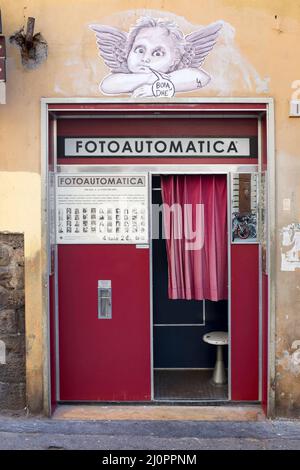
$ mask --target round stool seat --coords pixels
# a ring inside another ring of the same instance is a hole
[[[203,341],[212,345],[217,346],[217,356],[212,378],[212,383],[215,385],[224,385],[227,381],[225,368],[223,358],[222,346],[228,345],[228,332],[218,331],[213,332],[209,332],[203,336]]]
[[[211,332],[204,335],[203,338],[204,341],[210,344],[217,345],[228,345],[228,332],[217,331],[215,332]]]

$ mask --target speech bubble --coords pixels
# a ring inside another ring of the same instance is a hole
[[[173,97],[175,93],[175,87],[171,80],[167,76],[163,76],[161,73],[151,69],[152,72],[157,76],[157,80],[153,83],[152,88],[152,92],[155,97],[164,97],[166,98]]]

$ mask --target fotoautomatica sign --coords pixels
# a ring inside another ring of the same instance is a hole
[[[182,137],[178,138],[170,137],[161,137],[157,138],[147,137],[132,137],[128,138],[108,137],[59,137],[58,144],[59,155],[63,157],[94,157],[111,158],[128,157],[167,157],[171,158],[186,157],[221,157],[226,158],[231,157],[257,158],[257,139],[254,137],[244,137],[240,138],[234,137]]]

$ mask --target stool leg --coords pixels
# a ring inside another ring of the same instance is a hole
[[[222,345],[218,345],[217,348],[217,357],[214,369],[213,376],[213,381],[214,383],[219,385],[224,384],[228,383],[227,382],[226,374],[223,360],[223,356]]]

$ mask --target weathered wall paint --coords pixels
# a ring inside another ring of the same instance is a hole
[[[26,404],[25,369],[25,316],[24,309],[25,305],[24,286],[24,238],[23,234],[10,233],[0,233],[0,409],[24,409]]]
[[[199,91],[177,96],[230,96],[247,97],[274,96],[276,109],[277,223],[277,269],[275,282],[277,286],[276,307],[277,363],[276,394],[277,413],[281,415],[295,415],[300,409],[299,375],[295,376],[294,369],[286,366],[285,351],[291,356],[293,342],[300,338],[300,273],[298,269],[291,272],[281,271],[280,248],[280,230],[290,224],[300,222],[300,196],[299,192],[300,170],[300,119],[289,119],[289,100],[294,91],[291,84],[300,79],[299,55],[295,46],[300,43],[300,15],[299,4],[293,0],[203,0],[199,2],[183,2],[179,0],[88,0],[72,2],[68,0],[14,0],[3,0],[1,4],[4,33],[7,37],[19,30],[29,16],[36,17],[36,30],[41,32],[49,45],[48,58],[38,69],[29,71],[23,68],[18,49],[7,43],[7,104],[0,107],[1,177],[0,230],[23,232],[25,237],[25,278],[27,349],[27,390],[29,409],[38,412],[47,400],[47,389],[43,386],[44,340],[45,320],[42,309],[43,268],[41,247],[40,114],[40,97],[100,97],[99,82],[110,71],[98,56],[94,36],[88,26],[93,23],[106,24],[126,31],[141,16],[167,17],[176,21],[185,34],[220,19],[224,22],[219,44],[206,59],[205,68],[213,78],[210,83]],[[282,211],[283,198],[291,198],[291,211]]]

